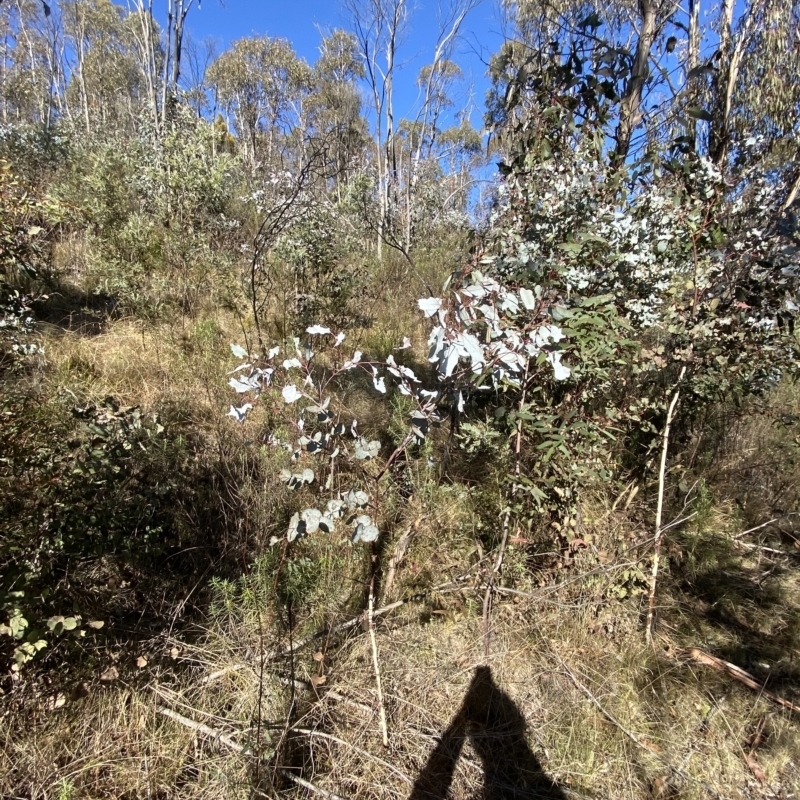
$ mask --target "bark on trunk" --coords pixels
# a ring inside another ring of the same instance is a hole
[[[620,104],[619,121],[615,136],[616,144],[613,160],[615,164],[623,164],[628,155],[634,130],[642,118],[641,108],[643,88],[649,74],[649,61],[656,30],[657,9],[654,0],[639,0],[640,28],[635,55],[630,77]]]

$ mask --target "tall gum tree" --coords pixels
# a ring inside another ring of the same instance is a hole
[[[420,106],[413,126],[404,123],[405,131],[415,128],[414,144],[404,162],[399,161],[402,150],[397,145],[398,126],[394,104],[396,74],[400,53],[414,10],[406,0],[344,0],[363,63],[367,90],[371,102],[378,208],[378,215],[375,225],[377,251],[380,256],[384,243],[399,250],[411,264],[410,251],[412,244],[412,218],[415,201],[415,189],[425,141],[430,141],[432,130],[441,108],[442,88],[452,76],[451,59],[466,17],[477,4],[477,0],[453,0],[438,7],[437,32],[431,61],[419,78]]]
[[[233,118],[235,127],[245,149],[246,158],[254,170],[261,159],[270,165],[276,159],[280,141],[292,131],[304,128],[306,124],[305,99],[310,87],[311,71],[307,63],[296,54],[288,41],[261,36],[239,39],[209,67],[208,78],[222,105]]]

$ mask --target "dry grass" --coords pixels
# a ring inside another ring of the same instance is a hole
[[[224,406],[228,398],[220,393],[221,378],[228,359],[227,342],[235,340],[238,335],[230,321],[207,320],[188,325],[182,332],[169,325],[158,326],[131,319],[114,320],[103,332],[93,336],[82,336],[68,331],[57,337],[50,337],[46,344],[46,351],[52,370],[51,380],[66,386],[78,383],[85,392],[101,397],[111,394],[126,402],[148,408],[155,408],[166,399],[194,406],[208,405],[214,413]]]
[[[292,669],[286,656],[268,656],[262,673],[258,652],[287,644],[270,612],[265,610],[257,626],[253,610],[269,608],[267,596],[246,602],[238,594],[227,607],[221,602],[201,641],[177,643],[181,670],[162,674],[145,668],[149,684],[126,689],[93,687],[91,695],[54,711],[41,710],[35,722],[6,731],[5,770],[4,796],[49,797],[237,797],[253,779],[250,760],[157,713],[162,704],[243,744],[252,743],[260,694],[265,765],[260,783],[268,794],[294,791],[271,770],[277,763],[293,769],[322,790],[349,797],[409,797],[412,785],[460,706],[476,666],[484,663],[479,594],[468,586],[458,593],[442,593],[426,602],[408,604],[379,622],[378,644],[390,730],[390,748],[381,747],[369,638],[359,628],[320,639],[299,651]],[[661,638],[656,652],[643,647],[639,603],[594,601],[598,588],[578,579],[557,590],[530,588],[532,596],[498,597],[494,610],[490,664],[496,684],[510,697],[527,723],[526,742],[542,769],[568,797],[789,798],[800,786],[798,720],[752,691],[683,657],[678,646],[708,645],[708,636],[697,630],[692,637],[664,628],[670,647]],[[456,766],[451,789],[453,800],[474,797],[485,776],[481,757],[468,740]],[[290,732],[284,728],[289,710],[288,677],[306,681],[323,674],[327,680],[315,691],[298,687]],[[62,785],[72,787],[73,795],[59,795]],[[752,762],[763,772],[763,784],[753,771]],[[583,693],[576,680],[594,696],[596,704]],[[797,608],[795,595],[785,601]],[[761,728],[763,742],[753,740]]]
[[[800,480],[791,437],[777,424],[800,412],[800,395],[782,386],[765,415],[722,428],[688,508],[696,516],[668,533],[660,587],[657,648],[643,646],[642,615],[652,524],[646,487],[628,509],[599,496],[587,500],[571,546],[564,543],[545,553],[521,536],[508,548],[492,610],[490,657],[485,660],[482,603],[494,536],[479,505],[488,498],[461,484],[442,485],[422,454],[406,463],[402,486],[384,483],[382,573],[404,536],[409,540],[386,601],[416,597],[378,620],[376,633],[389,727],[389,748],[382,747],[371,647],[362,625],[336,629],[363,609],[370,556],[333,536],[306,539],[285,559],[279,546],[242,565],[239,578],[215,581],[204,615],[128,652],[98,653],[95,674],[70,694],[55,683],[31,684],[28,703],[6,706],[0,718],[0,796],[12,798],[165,798],[308,797],[396,798],[422,797],[412,789],[448,728],[461,748],[449,788],[452,800],[513,795],[482,792],[488,768],[503,761],[504,748],[527,759],[528,790],[516,796],[534,799],[535,768],[554,781],[562,798],[792,798],[800,791],[800,719],[732,679],[687,658],[687,648],[697,647],[749,670],[772,691],[796,702],[800,629],[800,584],[793,517]],[[108,394],[149,409],[183,409],[185,423],[220,445],[218,421],[229,401],[223,375],[228,343],[239,339],[233,320],[195,323],[180,332],[120,319],[96,336],[59,335],[47,343],[53,384],[98,399]],[[238,484],[239,503],[262,543],[284,526],[288,500],[255,469],[241,467],[228,478]],[[513,730],[503,738],[462,704],[480,665],[488,664]],[[393,421],[356,386],[342,401],[377,434]],[[226,737],[211,736],[158,711],[165,707]],[[267,423],[269,407],[238,431],[245,440]],[[289,657],[287,646],[317,629],[324,632]],[[742,538],[741,533],[779,512],[783,520]],[[98,678],[115,657],[120,677],[108,684]],[[316,789],[296,785],[280,769],[301,777]],[[680,492],[673,501],[676,516],[685,500]],[[375,352],[387,346],[373,330]]]
[[[121,798],[182,797],[202,798],[247,797],[249,785],[247,763],[230,759],[230,754],[209,742],[199,739],[193,730],[176,725],[158,713],[159,701],[154,682],[150,685],[128,686],[92,686],[87,697],[67,700],[63,706],[54,708],[66,699],[60,694],[49,696],[35,709],[28,708],[25,716],[3,726],[4,745],[0,759],[2,797],[49,798]],[[230,715],[227,702],[217,709]]]

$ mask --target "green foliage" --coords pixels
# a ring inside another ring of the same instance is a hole
[[[785,309],[797,309],[797,270],[785,265],[786,242],[771,223],[779,213],[781,187],[756,171],[747,176],[746,189],[729,194],[716,165],[671,141],[628,170],[606,154],[608,128],[618,99],[614,87],[624,69],[598,44],[589,63],[576,42],[563,57],[555,50],[547,57],[508,44],[493,63],[494,77],[506,90],[493,95],[492,119],[507,155],[500,167],[504,179],[481,256],[456,274],[449,298],[420,300],[422,310],[437,323],[431,335],[431,354],[454,402],[468,415],[476,410],[516,446],[521,473],[510,478],[513,514],[525,520],[543,514],[571,519],[583,490],[612,485],[625,465],[646,462],[662,428],[666,402],[679,375],[686,374],[677,432],[710,403],[763,391],[783,372],[793,373],[798,364],[798,345]],[[475,451],[474,428],[465,443]]]
[[[122,408],[110,397],[103,405],[69,406],[60,398],[35,398],[6,384],[2,401],[0,423],[0,507],[0,598],[9,620],[2,631],[16,640],[25,639],[25,648],[14,656],[22,664],[42,648],[36,643],[78,629],[80,620],[74,615],[58,616],[70,594],[59,589],[64,571],[73,560],[113,553],[132,560],[150,558],[172,545],[167,528],[169,499],[180,480],[165,464],[165,453],[170,447],[156,418],[135,408]],[[45,627],[43,618],[56,612]]]
[[[283,293],[294,297],[294,313],[286,316],[283,323],[290,330],[304,329],[315,323],[342,330],[365,326],[367,322],[365,311],[367,277],[357,261],[358,256],[350,247],[334,213],[318,206],[291,227],[278,241],[272,258],[275,265],[272,269],[277,273],[279,264],[286,271],[282,281],[290,284],[283,289]],[[276,273],[276,282],[281,279]]]
[[[216,151],[214,127],[192,115],[187,109],[179,108],[174,115],[172,127],[161,142],[155,142],[147,135],[81,143],[68,171],[62,172],[55,192],[75,211],[61,226],[74,236],[84,237],[89,255],[82,269],[85,286],[113,298],[116,310],[151,317],[178,312],[196,313],[203,304],[230,293],[236,268],[231,249],[242,223],[234,217],[235,195],[239,176],[232,155]]]
[[[53,212],[52,203],[39,200],[18,176],[7,161],[0,159],[0,274],[5,282],[19,288],[30,285],[39,275],[46,260],[45,234],[49,219]]]

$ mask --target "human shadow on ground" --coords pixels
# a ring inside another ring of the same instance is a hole
[[[460,708],[445,731],[414,784],[409,800],[446,800],[464,743],[469,740],[483,767],[484,783],[482,791],[475,795],[475,800],[566,800],[564,793],[543,771],[539,762],[527,743],[525,719],[511,698],[494,683],[490,667],[478,666]]]

